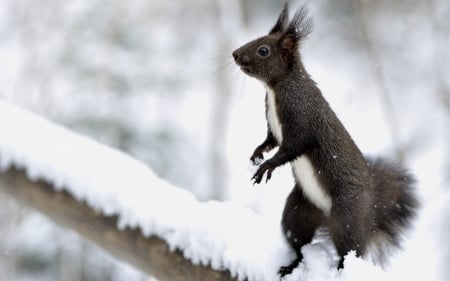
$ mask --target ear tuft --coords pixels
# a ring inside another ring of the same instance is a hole
[[[311,17],[309,17],[308,13],[308,9],[304,6],[297,10],[293,18],[288,25],[286,30],[281,37],[279,42],[281,48],[286,51],[286,55],[290,55],[294,54],[298,47],[301,40],[307,37],[308,34],[312,32],[312,28],[313,24]]]
[[[312,31],[313,27],[313,23],[312,18],[307,14],[309,13],[308,9],[304,6],[301,7],[301,8],[297,10],[293,18],[287,27],[286,34],[294,35],[297,40],[298,41],[303,39],[307,37]]]
[[[281,33],[285,31],[287,27],[289,19],[289,7],[288,2],[285,2],[283,9],[280,14],[276,23],[272,29],[270,30],[269,34]]]

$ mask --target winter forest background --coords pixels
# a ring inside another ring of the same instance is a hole
[[[2,0],[0,6],[0,97],[63,124],[73,130],[124,151],[145,162],[162,177],[179,186],[190,190],[201,200],[235,200],[265,215],[277,217],[291,183],[289,168],[276,172],[274,183],[249,188],[251,174],[248,157],[265,136],[263,89],[258,83],[240,73],[231,60],[231,51],[246,42],[268,32],[281,8],[281,0],[207,0],[171,1],[137,0],[126,1],[68,0]],[[422,206],[417,226],[425,230],[425,242],[439,246],[431,260],[438,262],[432,280],[449,280],[438,277],[449,275],[450,253],[450,143],[450,2],[446,0],[380,0],[317,0],[307,2],[315,21],[315,30],[303,46],[303,58],[307,68],[363,152],[400,158],[416,173]],[[70,231],[58,227],[41,215],[15,202],[2,194],[0,198],[0,280],[151,280],[147,276],[114,259]]]

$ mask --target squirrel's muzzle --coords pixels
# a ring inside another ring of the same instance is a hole
[[[237,65],[242,66],[250,62],[250,60],[249,56],[244,54],[245,55],[240,54],[240,49],[236,49],[232,54],[233,57]]]

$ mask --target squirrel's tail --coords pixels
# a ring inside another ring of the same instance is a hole
[[[372,230],[371,249],[372,255],[379,263],[383,264],[386,256],[391,249],[401,247],[402,236],[407,229],[411,226],[412,221],[416,214],[419,204],[414,191],[415,180],[411,174],[399,164],[380,158],[369,159],[368,161],[372,175],[374,190],[374,198],[373,213],[374,222]]]

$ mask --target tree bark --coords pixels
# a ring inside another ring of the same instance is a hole
[[[231,277],[228,270],[216,271],[208,266],[196,265],[185,259],[180,251],[170,251],[167,244],[162,240],[156,237],[144,237],[139,229],[127,229],[121,230],[117,228],[117,217],[106,217],[87,206],[85,203],[79,202],[66,192],[55,191],[51,185],[43,181],[33,182],[28,179],[25,172],[17,169],[11,169],[0,174],[0,190],[9,194],[20,202],[41,212],[59,224],[75,231],[79,234],[118,258],[133,265],[144,272],[153,276],[162,281],[198,281],[237,280]]]

